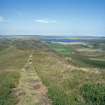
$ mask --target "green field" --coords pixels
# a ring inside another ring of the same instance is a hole
[[[66,45],[56,44],[50,44],[48,45],[49,47],[50,48],[59,54],[61,54],[65,56],[70,56],[70,55],[72,52],[72,48],[68,48]]]
[[[100,60],[93,60],[89,58],[92,58],[92,56],[90,57],[88,57],[90,55],[86,56],[88,55],[85,55],[85,51],[84,53],[80,52],[78,52],[74,49],[76,49],[76,46],[73,47],[72,45],[68,45],[56,44],[49,44],[49,48],[50,48],[55,52],[60,55],[66,57],[64,58],[68,58],[68,62],[69,62],[77,66],[88,67],[88,66],[101,68],[105,68],[105,60],[100,61],[102,60],[98,61]],[[82,46],[81,44],[80,48],[83,48],[88,46]],[[69,59],[70,57],[70,61]]]

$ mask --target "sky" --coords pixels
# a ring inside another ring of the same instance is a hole
[[[0,0],[0,35],[82,35],[103,36],[105,36],[105,0]]]

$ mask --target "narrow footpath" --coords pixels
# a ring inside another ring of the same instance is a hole
[[[51,105],[51,101],[48,98],[47,93],[47,89],[43,84],[41,81],[41,80],[38,76],[33,66],[32,61],[32,54],[31,54],[28,59],[26,63],[21,71],[21,75],[18,87],[15,90],[15,95],[17,96],[18,100],[17,105]]]

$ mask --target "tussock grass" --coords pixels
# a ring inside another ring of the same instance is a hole
[[[80,89],[84,87],[84,84],[93,84],[93,86],[98,83],[103,84],[103,81],[105,84],[105,77],[104,79],[105,74],[104,71],[101,75],[101,73],[87,72],[79,70],[79,67],[78,69],[70,68],[66,67],[69,65],[67,63],[58,56],[54,55],[54,53],[43,52],[39,53],[34,52],[33,57],[33,64],[38,74],[41,78],[43,82],[48,88],[48,94],[50,98],[51,100],[52,98],[53,105],[94,105],[93,101],[92,104],[90,103],[91,99],[90,101],[86,101],[86,100],[83,95]],[[89,94],[90,94],[90,96],[94,94],[95,93],[91,91]],[[96,102],[97,104],[95,105],[101,105]],[[101,91],[101,88],[97,88]],[[82,91],[84,91],[83,88]],[[101,99],[100,100],[101,102]]]
[[[82,86],[81,91],[82,94],[84,99],[86,102],[87,103],[89,103],[91,105],[105,105],[105,84],[86,84]]]
[[[17,99],[12,93],[12,89],[15,88],[18,83],[19,77],[20,77],[19,72],[13,71],[9,72],[11,71],[4,71],[0,72],[0,105],[15,105],[17,101]]]

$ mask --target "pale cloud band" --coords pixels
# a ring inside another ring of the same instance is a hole
[[[35,22],[40,23],[44,23],[48,24],[49,23],[56,23],[56,20],[52,20],[44,19],[36,19]]]

